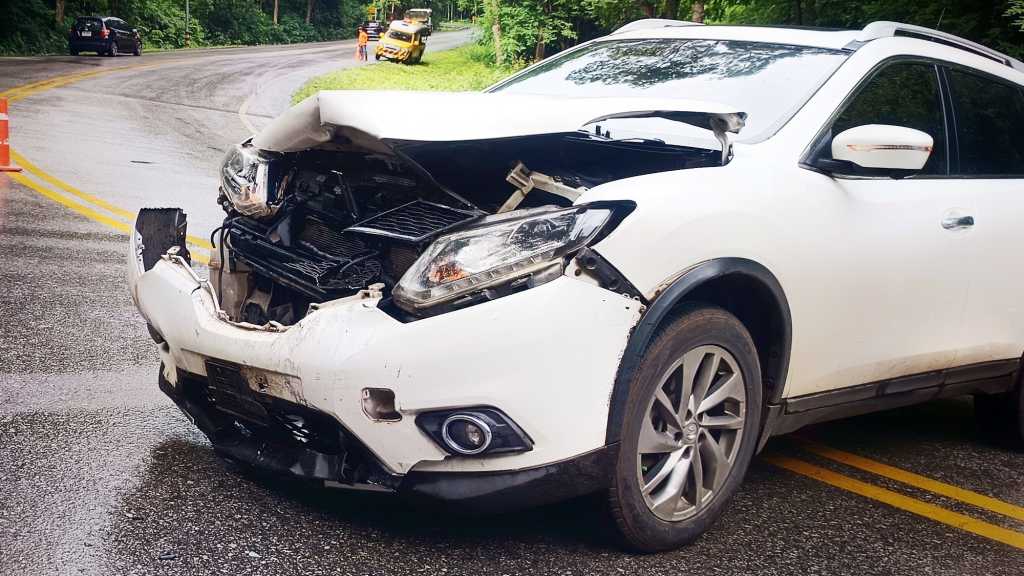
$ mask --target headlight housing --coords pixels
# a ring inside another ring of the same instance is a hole
[[[260,217],[272,214],[273,210],[269,203],[269,190],[271,183],[270,172],[271,158],[246,142],[229,150],[222,163],[220,173],[222,191],[235,209],[242,214],[253,217]]]
[[[518,211],[487,217],[478,226],[438,238],[405,273],[393,291],[394,302],[407,311],[414,312],[442,304],[456,302],[473,294],[500,286],[522,283],[539,284],[560,276],[564,270],[564,257],[585,246],[600,233],[612,218],[613,210],[607,207],[592,208],[576,207],[565,209],[538,209]]]

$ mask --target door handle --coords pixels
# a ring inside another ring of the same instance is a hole
[[[949,230],[953,230],[969,228],[974,226],[975,221],[973,216],[954,216],[945,218],[942,221],[942,228]]]

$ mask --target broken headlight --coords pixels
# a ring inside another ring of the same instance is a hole
[[[511,212],[486,218],[476,227],[438,238],[403,276],[393,291],[394,302],[409,312],[455,301],[481,291],[521,281],[535,285],[558,277],[564,270],[564,257],[584,246],[594,238],[611,218],[612,209],[578,207],[558,210],[540,209]]]
[[[269,215],[272,211],[268,203],[268,190],[270,186],[270,159],[246,142],[230,149],[223,160],[220,173],[222,191],[235,209],[243,215],[258,217]]]

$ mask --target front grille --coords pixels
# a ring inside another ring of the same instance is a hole
[[[230,243],[237,256],[262,275],[284,284],[317,301],[324,301],[348,295],[376,281],[379,277],[383,268],[378,251],[369,248],[359,239],[330,229],[324,222],[313,220],[312,224],[300,233],[298,243],[289,247],[272,242],[259,227],[246,221],[235,223],[229,230]]]
[[[366,245],[357,238],[346,234],[315,216],[307,216],[304,221],[303,230],[300,236],[300,243],[307,247],[335,256],[343,258],[351,258],[367,250]]]
[[[394,209],[381,213],[350,228],[349,231],[392,238],[414,243],[419,243],[434,237],[455,226],[473,218],[475,214],[421,200],[417,200]]]

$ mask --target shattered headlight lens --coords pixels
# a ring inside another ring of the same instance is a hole
[[[612,215],[612,209],[578,207],[558,210],[542,209],[515,211],[486,218],[476,227],[438,238],[405,273],[393,292],[394,301],[404,309],[412,311],[454,301],[476,292],[520,281],[538,284],[561,275],[564,268],[564,257],[584,246],[600,232]]]
[[[249,144],[245,143],[234,147],[227,153],[222,163],[220,173],[222,190],[233,206],[240,213],[248,216],[259,217],[270,214],[271,209],[268,203],[268,196],[270,165],[270,159],[262,155]]]

